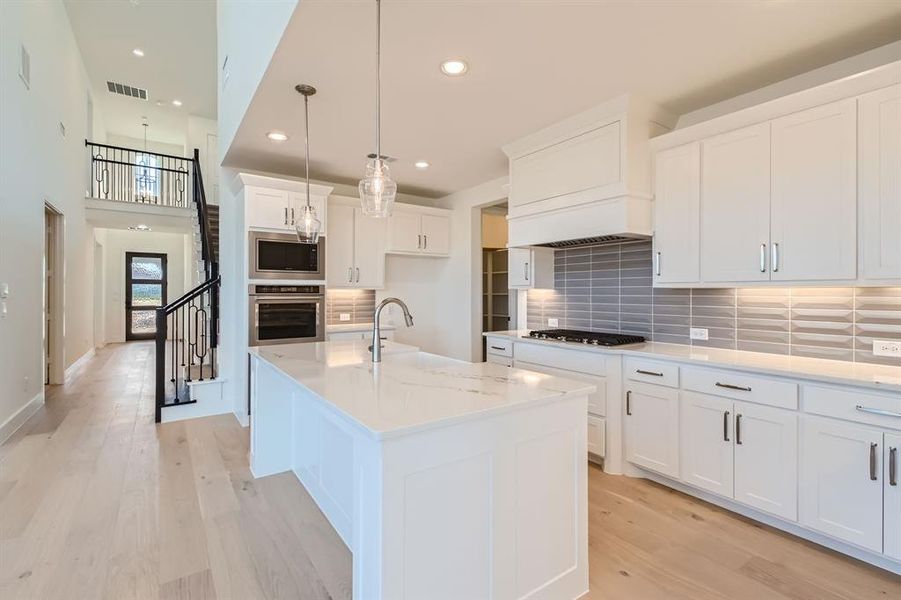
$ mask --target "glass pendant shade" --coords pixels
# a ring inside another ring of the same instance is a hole
[[[322,227],[321,222],[317,217],[315,209],[310,205],[302,206],[300,218],[296,221],[295,226],[298,239],[301,243],[314,244],[318,243]]]
[[[361,200],[363,214],[372,217],[386,217],[391,216],[397,191],[397,184],[391,179],[389,167],[381,158],[371,158],[366,167],[364,177],[359,183],[359,193]]]

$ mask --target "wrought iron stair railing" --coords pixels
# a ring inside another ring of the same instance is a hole
[[[171,155],[86,141],[85,145],[90,150],[91,197],[99,199],[187,208],[192,203],[193,181],[198,173],[195,158]]]

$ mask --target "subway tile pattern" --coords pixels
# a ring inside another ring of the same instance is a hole
[[[371,323],[375,307],[375,290],[326,290],[326,321],[327,325],[340,324]],[[350,315],[350,321],[341,321],[339,316],[343,313]]]
[[[901,339],[901,288],[785,288],[781,287],[677,289],[652,288],[651,243],[643,241],[611,245],[562,249],[555,251],[555,290],[529,290],[527,310],[527,327],[531,329],[549,328],[548,318],[558,318],[558,327],[639,334],[656,341],[751,351],[901,366],[900,358],[872,356],[873,339]],[[689,327],[708,328],[708,340],[689,340]]]

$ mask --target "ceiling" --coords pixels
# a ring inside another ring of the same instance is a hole
[[[508,167],[500,146],[624,92],[637,93],[679,115],[894,41],[901,37],[901,2],[880,0],[755,0],[535,1],[385,0],[382,4],[382,153],[398,158],[391,169],[402,191],[437,197],[505,175]],[[301,98],[293,90],[295,83],[309,83],[320,90],[310,101],[312,177],[353,184],[362,176],[366,154],[374,151],[374,1],[301,0],[225,159],[224,164],[289,174],[303,173],[303,118]],[[471,65],[465,77],[449,78],[439,72],[441,60],[463,56]],[[279,145],[269,141],[264,134],[275,129],[287,132],[291,139]],[[422,158],[433,166],[418,172],[411,163]]]
[[[107,132],[142,138],[141,116],[147,116],[149,123],[148,137],[161,142],[184,144],[188,114],[215,119],[217,102],[216,0],[65,0],[67,11],[92,85],[95,106],[99,109]],[[107,80],[148,89],[148,101],[112,94],[107,90]],[[142,58],[132,55],[133,48],[141,48],[145,54]],[[174,99],[182,100],[182,107],[176,107],[170,103]]]

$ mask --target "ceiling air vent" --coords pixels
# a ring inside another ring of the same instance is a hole
[[[107,84],[109,92],[144,100],[148,98],[147,90],[140,88],[123,84],[108,81]]]

